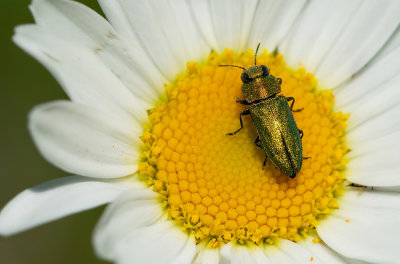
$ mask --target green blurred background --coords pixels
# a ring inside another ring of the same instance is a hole
[[[1,134],[0,155],[1,174],[0,183],[0,208],[3,208],[5,204],[17,194],[27,188],[48,180],[68,175],[47,163],[39,154],[33,144],[27,129],[27,115],[32,107],[41,103],[57,99],[64,99],[66,96],[59,85],[46,69],[16,46],[12,41],[13,30],[16,25],[32,23],[33,19],[28,9],[30,0],[0,0],[0,52],[1,56],[0,85],[2,92],[0,99]],[[107,263],[97,259],[94,254],[91,243],[91,237],[93,229],[104,207],[71,216],[7,238],[0,237],[0,263],[8,264],[27,263],[31,264],[94,263]],[[95,0],[81,0],[81,2],[100,12],[100,8]]]

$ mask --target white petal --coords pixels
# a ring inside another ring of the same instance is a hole
[[[135,97],[109,68],[105,66],[93,50],[83,46],[78,42],[69,42],[64,39],[57,36],[41,27],[32,25],[17,27],[14,41],[42,63],[44,64],[60,83],[70,98],[75,102],[92,106],[96,108],[115,113],[126,118],[135,118],[141,122],[147,119],[147,116],[143,102]]]
[[[385,45],[377,55],[377,56],[373,58],[373,59],[369,64],[381,59],[381,58],[385,57],[399,47],[400,47],[400,28],[398,28],[387,42]]]
[[[273,264],[291,264],[308,263],[306,264],[313,263],[321,263],[317,256],[313,254],[300,245],[296,243],[284,239],[280,239],[275,245],[267,246],[265,248],[265,253]]]
[[[213,248],[209,248],[205,242],[198,244],[196,247],[196,255],[192,263],[193,264],[218,264],[220,259],[220,251],[219,247]]]
[[[324,0],[322,1],[312,1],[307,5],[305,9],[301,14],[299,19],[294,23],[293,27],[289,33],[285,38],[279,47],[279,49],[285,56],[286,61],[293,66],[298,66],[299,62],[306,66],[307,71],[314,72],[332,46],[339,35],[354,15],[361,2],[360,0],[356,1],[334,1]]]
[[[265,264],[274,263],[267,258],[260,247],[248,245],[249,246],[235,245],[233,242],[223,245],[220,252],[221,256],[221,262],[219,263],[228,264]]]
[[[321,87],[330,88],[337,86],[363,67],[379,50],[394,32],[399,22],[400,3],[396,1],[387,2],[375,1],[314,1],[310,3],[292,32],[284,41],[283,50],[289,63],[296,66],[299,61],[310,71],[315,73],[320,83]],[[370,18],[377,18],[372,22]]]
[[[348,145],[352,151],[348,155],[350,162],[348,166],[348,180],[360,184],[372,186],[393,186],[400,185],[400,179],[396,176],[400,171],[398,167],[400,160],[397,154],[400,148],[397,138],[400,132],[400,107],[398,103],[400,97],[400,93],[398,88],[400,84],[400,67],[398,63],[400,59],[400,48],[396,48],[393,52],[382,58],[363,72],[357,79],[347,84],[339,90],[338,99],[339,108],[345,112],[350,112],[349,124],[347,136]]]
[[[400,150],[400,144],[399,140],[400,134],[400,130],[384,137],[372,140],[368,140],[362,143],[361,142],[352,144],[349,140],[349,145],[352,150],[349,154],[349,159],[350,161],[347,167],[347,179],[354,183],[370,186],[400,186],[400,180],[398,176],[400,172],[399,163],[400,165],[400,157],[398,154]]]
[[[210,16],[217,41],[218,45],[218,50],[222,51],[227,48],[231,49],[237,52],[242,52],[245,48],[248,40],[251,27],[257,5],[257,1],[251,0],[252,1],[234,0],[222,0],[220,1],[209,1]]]
[[[119,32],[132,40],[141,44],[158,68],[170,81],[176,79],[176,74],[184,70],[188,61],[197,61],[205,59],[210,50],[196,26],[195,22],[191,15],[188,1],[180,0],[171,1],[165,0],[140,1],[120,0],[116,1],[100,0],[99,2],[108,18],[116,29]]]
[[[356,264],[366,263],[361,261],[347,258],[330,249],[324,242],[313,242],[314,237],[310,236],[306,237],[308,238],[299,241],[299,245],[300,245],[309,251],[313,256],[318,258],[321,261],[316,263],[339,264]],[[314,263],[316,262],[312,262],[310,263]]]
[[[195,255],[195,243],[194,238],[185,233],[172,222],[163,217],[164,213],[159,196],[155,193],[149,190],[140,190],[138,191],[126,193],[120,197],[110,206],[107,209],[97,225],[93,239],[96,251],[100,257],[120,263],[190,263]]]
[[[133,179],[99,181],[77,176],[72,176],[49,181],[26,190],[20,193],[3,208],[0,214],[0,235],[11,235],[45,223],[51,221],[85,210],[107,203],[115,199],[119,194],[128,189],[138,188],[138,183]]]
[[[138,137],[141,133],[141,128],[136,124],[98,110],[66,101],[57,101],[37,106],[31,113],[29,119],[29,129],[38,148],[42,154],[48,161],[62,169],[71,172],[91,177],[107,178],[122,177],[134,173],[137,169],[139,158],[139,151],[140,141]]]
[[[400,212],[400,197],[395,193],[386,192],[382,193],[370,191],[358,191],[348,190],[345,194],[339,201],[340,208],[332,212],[330,216],[323,220],[317,227],[317,232],[327,245],[339,253],[347,257],[374,263],[397,263],[400,258],[400,253],[399,249],[400,241],[400,229],[398,219]]]
[[[60,0],[55,1],[47,0],[34,0],[31,6],[32,12],[38,25],[43,27],[50,32],[69,42],[76,42],[88,48],[87,52],[90,52],[98,58],[135,96],[149,102],[154,102],[157,98],[157,92],[163,92],[165,82],[160,73],[152,63],[139,44],[134,42],[130,43],[121,38],[107,21],[102,17],[89,8],[77,2]]]
[[[127,192],[120,197],[106,209],[96,227],[93,238],[93,242],[97,254],[101,257],[110,260],[114,260],[117,256],[115,252],[120,243],[125,243],[126,240],[132,232],[143,227],[150,226],[158,222],[164,213],[160,203],[158,200],[158,195],[150,190],[142,189],[144,190],[136,190],[131,192]]]
[[[396,106],[395,102],[399,96],[397,92],[400,81],[398,77],[400,74],[400,64],[398,63],[400,59],[400,46],[376,62],[369,67],[353,80],[342,87],[335,90],[335,95],[337,103],[337,108],[344,112],[351,113],[349,123],[349,130],[352,130],[364,122],[374,120],[371,118],[382,114],[382,110]],[[388,94],[396,100],[385,100],[388,99]],[[381,126],[374,125],[371,128],[379,129]],[[397,120],[393,119],[391,123]],[[376,97],[380,94],[379,98]]]
[[[279,1],[269,0],[271,1],[260,1],[257,6],[255,11],[253,24],[250,30],[250,35],[248,44],[248,48],[255,49],[258,43],[261,43],[261,48],[266,48],[271,52],[275,50],[282,39],[286,35],[300,13],[306,1],[303,0],[299,1],[293,1],[289,0]]]
[[[305,1],[249,1],[237,0],[234,2],[228,0],[224,1],[203,1],[191,0],[190,2],[193,14],[196,20],[197,24],[208,43],[216,51],[221,52],[227,48],[233,49],[234,51],[241,52],[248,48],[255,49],[258,43],[261,43],[261,48],[266,48],[273,52],[279,42],[286,34],[303,7]]]
[[[210,6],[209,7],[209,1],[189,0],[191,8],[192,13],[199,29],[203,35],[209,46],[218,51],[219,52],[223,51],[223,47],[219,47],[213,24],[211,17]]]
[[[185,233],[181,230],[171,221],[166,221],[164,222],[159,222],[153,225],[139,229],[131,234],[124,243],[119,245],[116,252],[117,256],[116,262],[120,264],[130,264],[134,261],[136,263],[146,263],[150,264],[169,263],[184,264],[191,263],[195,254],[195,242],[194,238]]]
[[[347,132],[348,139],[354,146],[355,149],[358,143],[364,144],[368,144],[368,141],[384,137],[396,132],[400,131],[400,121],[398,118],[400,115],[400,105],[394,105],[392,100],[387,100],[387,105],[383,105],[385,104],[381,97],[376,96],[376,101],[372,99],[364,105],[359,104],[361,110],[367,110],[363,113],[357,110],[354,111],[354,115],[350,114]],[[398,95],[393,94],[393,98]],[[348,114],[353,112],[344,112]],[[392,97],[391,93],[388,97]],[[384,89],[383,85],[381,89]],[[395,85],[393,88],[397,88]]]
[[[400,28],[397,28],[397,29],[388,40],[375,56],[369,61],[367,65],[358,72],[354,74],[353,75],[351,79],[353,79],[353,77],[356,77],[361,73],[379,61],[386,57],[396,49],[400,46]],[[338,88],[337,86],[335,89]]]
[[[400,2],[395,0],[386,2],[378,1],[363,1],[362,4],[354,15],[352,20],[348,23],[320,65],[315,73],[321,82],[322,86],[335,86],[351,76],[365,65],[382,47],[399,25],[400,19]]]

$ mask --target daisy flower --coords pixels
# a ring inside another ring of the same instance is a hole
[[[40,152],[49,162],[74,175],[41,184],[17,195],[0,213],[0,234],[7,236],[74,213],[110,202],[94,232],[93,243],[99,257],[117,263],[397,263],[400,258],[400,198],[396,189],[400,184],[399,135],[400,36],[398,28],[400,19],[400,1],[221,1],[181,0],[174,1],[98,0],[108,20],[78,2],[63,0],[33,0],[31,9],[37,24],[17,26],[14,41],[48,68],[61,84],[72,101],[55,101],[38,106],[29,114],[29,129]],[[263,170],[264,151],[252,143],[257,134],[251,119],[243,117],[244,129],[232,136],[225,135],[239,128],[239,113],[247,108],[235,102],[235,97],[242,99],[240,69],[218,66],[227,64],[247,68],[254,65],[254,48],[261,42],[256,64],[268,66],[271,75],[282,79],[282,95],[296,98],[295,109],[304,109],[293,113],[298,128],[303,130],[302,146],[305,158],[301,171],[292,180],[269,161]]]

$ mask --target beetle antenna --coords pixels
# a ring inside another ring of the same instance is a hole
[[[257,65],[257,55],[260,45],[260,43],[258,43],[255,53],[255,65]]]
[[[220,67],[234,67],[239,68],[245,70],[247,69],[245,68],[240,66],[234,65],[217,65]]]

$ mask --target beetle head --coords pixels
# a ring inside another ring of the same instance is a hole
[[[269,69],[264,65],[255,65],[244,70],[241,76],[242,82],[242,93],[246,101],[250,103],[259,100],[265,99],[276,94],[280,93],[281,87],[280,89],[281,79],[275,77],[269,74]]]

